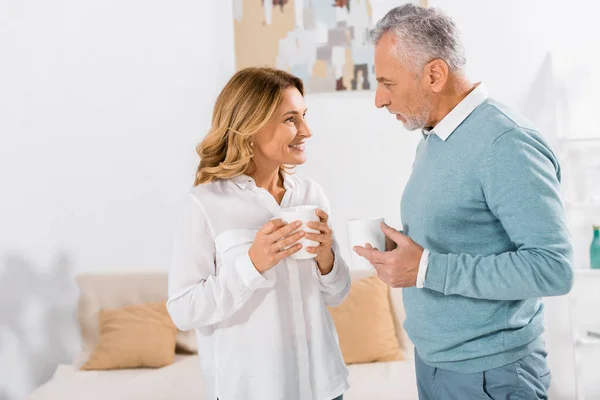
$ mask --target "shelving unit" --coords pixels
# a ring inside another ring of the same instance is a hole
[[[581,306],[585,299],[582,298],[584,293],[574,293],[569,294],[570,319],[574,351],[573,354],[573,361],[575,373],[577,396],[577,400],[586,400],[585,390],[583,386],[583,380],[585,372],[583,366],[583,357],[586,351],[592,348],[600,348],[600,338],[590,336],[587,332],[587,328],[583,327],[576,317],[576,307]],[[585,279],[586,281],[591,279],[597,282],[600,288],[600,270],[595,270],[587,268],[580,268],[575,270],[575,279]]]
[[[560,138],[558,139],[559,143],[578,143],[591,142],[595,142],[600,141],[600,137],[582,137],[578,138],[576,137],[574,138]]]
[[[575,274],[581,277],[594,277],[599,279],[600,281],[600,270],[596,269],[586,268],[580,268],[575,270]]]
[[[593,348],[600,348],[600,339],[589,335],[577,317],[577,307],[585,306],[586,298],[585,290],[582,294],[575,291],[569,295],[570,319],[573,344],[573,359],[575,374],[577,396],[577,400],[586,400],[586,391],[584,385],[584,378],[586,371],[584,371],[584,360],[585,354]],[[565,161],[569,167],[577,163],[578,160],[569,159],[569,155],[573,154],[577,154],[577,149],[585,147],[600,142],[600,132],[597,137],[575,138],[560,138],[558,141],[558,151],[562,157],[567,158],[560,161]],[[566,211],[570,224],[573,219],[573,213],[583,213],[586,215],[596,214],[596,209],[600,217],[600,202],[596,203],[587,199],[583,201],[566,199],[565,204]],[[576,280],[593,280],[597,282],[600,289],[600,270],[595,270],[588,267],[584,268],[578,268],[574,271]],[[572,171],[570,179],[574,180],[582,177],[576,171]],[[576,185],[575,181],[569,183]],[[600,185],[600,175],[598,181]],[[580,248],[584,248],[583,244]]]
[[[593,143],[600,142],[600,131],[596,134],[599,136],[583,137],[559,137],[555,139],[558,144],[561,145],[578,145],[588,143]]]
[[[579,347],[600,347],[600,340],[599,338],[591,337],[587,335],[583,336],[581,336],[577,338],[576,337],[575,345]]]

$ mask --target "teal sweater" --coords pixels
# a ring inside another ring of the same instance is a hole
[[[431,252],[424,289],[406,288],[403,293],[406,315],[405,328],[422,359],[434,367],[466,373],[484,371],[516,361],[535,349],[544,345],[541,335],[544,330],[543,305],[539,297],[567,294],[572,285],[572,249],[560,193],[560,168],[555,156],[542,136],[524,119],[489,98],[478,106],[444,143],[436,134],[425,136],[418,147],[412,173],[403,194],[401,206],[404,233]]]

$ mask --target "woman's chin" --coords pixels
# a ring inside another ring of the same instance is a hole
[[[270,160],[280,165],[288,165],[292,166],[304,164],[307,160],[306,153],[302,152],[296,152],[279,155],[279,157],[274,157]]]
[[[304,164],[307,160],[307,158],[305,154],[303,152],[303,154],[288,156],[283,164],[288,165],[300,165]]]
[[[296,158],[296,159],[293,163],[289,163],[295,165],[300,165],[304,164],[307,160],[305,156],[301,158]]]

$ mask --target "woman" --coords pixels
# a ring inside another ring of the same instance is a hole
[[[315,182],[289,175],[291,168],[306,161],[305,144],[312,134],[306,123],[302,80],[285,72],[264,68],[249,68],[235,74],[220,94],[215,105],[210,132],[196,149],[201,159],[193,188],[184,201],[174,239],[174,253],[169,278],[168,311],[179,330],[195,329],[208,399],[233,400],[339,400],[348,387],[347,372],[339,347],[337,333],[326,307],[339,305],[347,295],[350,284],[349,270],[340,256],[328,224],[329,205],[323,191]],[[308,226],[321,233],[292,233],[300,226],[296,223],[285,224],[279,217],[282,208],[300,205],[317,205],[319,221]],[[288,257],[302,248],[296,242],[303,237],[318,242],[319,246],[306,248],[317,257],[307,260],[298,260]]]

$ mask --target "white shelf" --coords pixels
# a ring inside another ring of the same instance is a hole
[[[581,138],[559,138],[558,140],[563,143],[570,143],[587,142],[591,142],[600,141],[600,137],[591,137],[587,138],[583,137]]]
[[[587,268],[575,268],[574,271],[576,275],[587,277],[593,276],[600,277],[600,269],[593,269],[589,267],[585,267]]]
[[[585,335],[586,336],[581,336],[577,338],[575,344],[579,347],[600,347],[600,339],[591,336]]]
[[[600,208],[600,203],[589,202],[566,201],[564,205],[568,207],[579,208]]]

